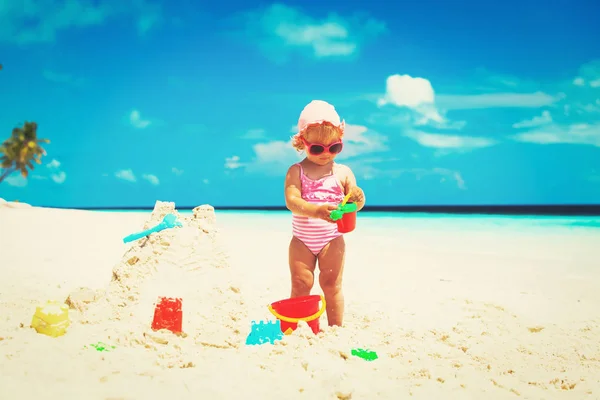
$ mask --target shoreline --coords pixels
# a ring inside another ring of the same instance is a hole
[[[573,216],[579,216],[600,217],[600,204],[534,204],[524,205],[516,204],[514,205],[400,205],[395,206],[385,205],[366,205],[361,212],[369,214],[374,213],[431,214],[462,215],[501,216],[556,216],[560,217]],[[97,211],[151,211],[153,206],[112,206],[96,207],[92,206],[80,207],[61,207],[40,205],[41,208],[75,209]],[[273,206],[214,206],[215,211],[241,211],[274,212],[288,211],[286,207],[281,205]],[[182,206],[177,209],[183,211],[191,211],[194,206]]]

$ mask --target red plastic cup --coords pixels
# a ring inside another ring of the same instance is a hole
[[[342,218],[336,221],[337,223],[339,233],[347,233],[351,232],[355,229],[356,225],[357,212],[355,210],[354,212],[348,213],[343,214]]]
[[[172,298],[160,297],[158,303],[155,308],[153,321],[151,326],[153,330],[166,329],[176,334],[181,333],[182,331],[182,299],[178,298]]]

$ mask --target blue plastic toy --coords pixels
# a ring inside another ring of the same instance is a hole
[[[177,217],[173,214],[167,214],[163,219],[163,221],[151,228],[143,231],[126,236],[123,240],[124,243],[126,243],[137,240],[144,237],[148,236],[153,233],[161,231],[165,229],[177,227],[182,227],[182,223],[179,221],[177,221]]]
[[[251,331],[248,336],[246,340],[246,345],[252,345],[269,343],[273,344],[276,340],[280,340],[283,338],[283,334],[281,330],[280,320],[274,321],[261,321],[258,323],[252,320],[251,327]]]

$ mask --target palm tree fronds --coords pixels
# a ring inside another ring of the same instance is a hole
[[[0,167],[5,170],[0,176],[0,183],[12,172],[19,171],[24,178],[27,178],[29,173],[28,168],[33,171],[34,167],[33,162],[39,165],[42,163],[41,158],[47,154],[45,150],[39,145],[44,143],[47,144],[51,142],[47,139],[41,139],[37,138],[37,131],[38,125],[34,122],[25,122],[23,126],[14,128],[10,137],[0,144]]]

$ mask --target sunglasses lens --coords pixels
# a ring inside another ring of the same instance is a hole
[[[323,153],[324,149],[323,146],[317,145],[312,145],[309,150],[311,154],[316,155]]]
[[[336,154],[341,152],[342,148],[342,146],[341,142],[330,147],[329,151],[333,154]]]

